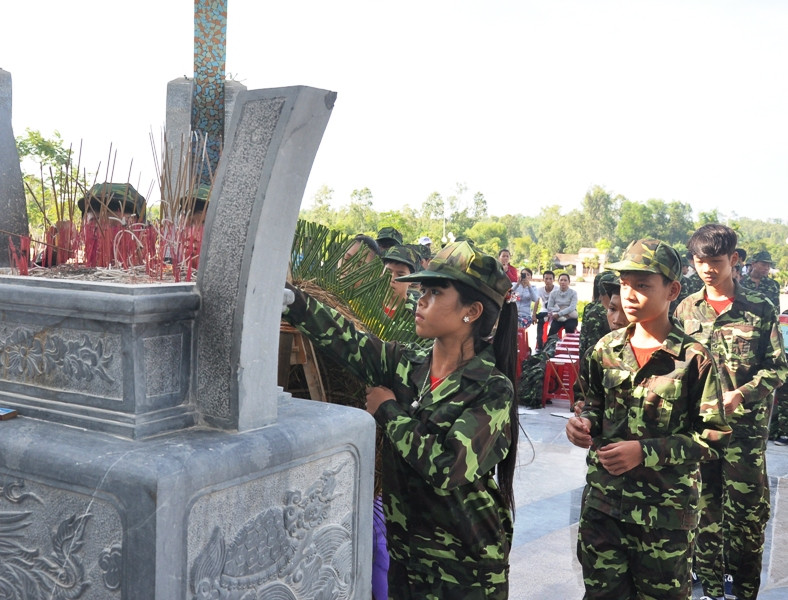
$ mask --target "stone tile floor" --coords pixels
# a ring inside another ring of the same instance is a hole
[[[517,511],[515,525],[514,545],[511,555],[510,600],[570,600],[582,598],[584,589],[580,567],[575,556],[575,548],[581,496],[585,475],[585,451],[570,444],[564,434],[565,416],[569,414],[567,402],[555,401],[551,407],[535,410],[521,409],[521,422],[528,436],[521,434],[516,487]],[[767,531],[767,538],[759,600],[788,600],[788,447],[780,447],[768,442],[767,461],[772,497],[772,514]],[[692,598],[698,599],[701,594],[698,588]]]

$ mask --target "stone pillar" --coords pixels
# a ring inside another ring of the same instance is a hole
[[[191,122],[193,89],[194,83],[192,79],[186,77],[182,77],[169,82],[167,86],[166,109],[166,145],[165,149],[168,162],[173,165],[168,171],[170,186],[175,189],[177,181],[178,165],[184,166],[191,133]],[[239,94],[247,89],[243,84],[228,79],[224,85],[224,137],[226,141],[230,125],[235,102]]]
[[[25,196],[19,157],[12,128],[12,79],[10,73],[0,69],[0,267],[8,267],[12,265],[9,254],[9,237],[19,250],[19,236],[28,236],[29,232]]]
[[[215,426],[243,431],[268,425],[276,419],[277,377],[278,344],[282,297],[273,290],[280,289],[285,279],[292,238],[309,172],[336,96],[333,92],[304,87],[246,91],[239,98],[209,205],[197,279],[203,302],[197,325],[197,404],[205,420]]]

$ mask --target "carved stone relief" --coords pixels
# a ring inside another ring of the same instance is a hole
[[[119,335],[91,333],[66,329],[54,330],[35,330],[16,324],[1,324],[0,329],[0,379],[10,382],[28,384],[44,387],[91,394],[114,399],[121,399],[122,366],[121,361],[121,339]]]
[[[179,392],[181,387],[182,367],[182,357],[183,335],[179,333],[177,334],[157,336],[143,339],[145,373],[146,383],[146,397],[150,398]]]
[[[356,461],[348,452],[343,460],[336,460],[340,455],[303,465],[231,488],[214,492],[198,499],[191,511],[189,522],[189,598],[196,600],[219,598],[230,600],[272,599],[305,600],[328,598],[340,600],[352,597],[354,565],[356,561],[354,504],[357,500]]]
[[[117,512],[106,502],[81,494],[64,491],[0,474],[0,594],[0,598],[32,600],[87,600],[117,597],[114,592],[119,592],[120,572],[120,543],[109,538],[121,539],[120,521]],[[109,549],[106,559],[102,557],[103,549]]]

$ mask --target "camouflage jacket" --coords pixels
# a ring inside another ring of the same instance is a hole
[[[510,409],[514,399],[512,383],[495,366],[491,347],[487,348],[447,378],[433,391],[429,392],[429,381],[419,406],[413,406],[429,376],[431,350],[392,342],[384,342],[372,335],[361,332],[337,312],[296,289],[296,300],[282,316],[308,336],[318,350],[327,353],[344,364],[369,386],[383,385],[393,390],[395,399],[382,403],[374,417],[384,433],[382,486],[389,552],[393,558],[419,570],[434,568],[436,561],[444,572],[466,578],[470,569],[499,571],[507,565],[513,530],[510,512],[504,505],[494,477],[495,467],[508,453],[511,443]]]
[[[777,317],[773,307],[760,293],[751,291],[736,284],[733,304],[719,315],[705,300],[704,290],[694,293],[681,303],[674,314],[675,321],[686,332],[708,348],[715,361],[723,391],[740,390],[745,400],[728,418],[736,437],[756,434],[768,425],[772,394],[785,380],[788,375],[788,369]]]
[[[780,290],[779,283],[775,280],[767,276],[762,278],[758,283],[751,279],[749,275],[744,275],[741,279],[741,286],[745,288],[759,292],[765,296],[771,301],[775,308],[775,312],[780,313]]]
[[[689,277],[682,275],[680,280],[681,286],[680,292],[677,298],[670,303],[669,314],[673,315],[677,306],[688,296],[704,288],[703,282],[695,271]]]
[[[587,459],[588,467],[585,501],[588,505],[621,521],[645,526],[672,529],[692,529],[698,524],[699,466],[700,461],[717,459],[727,443],[731,430],[725,421],[714,364],[705,348],[674,326],[661,348],[657,349],[641,369],[628,341],[635,324],[631,324],[626,328],[613,331],[598,342],[588,358],[588,392],[581,416],[590,419],[593,443]],[[609,443],[624,440],[639,440],[645,461],[619,477],[612,475],[599,462],[597,450]]]
[[[584,356],[587,350],[594,347],[597,342],[606,334],[610,332],[610,329],[607,318],[607,312],[604,306],[601,302],[593,301],[586,305],[583,312],[582,325],[580,330],[579,347],[580,357]]]

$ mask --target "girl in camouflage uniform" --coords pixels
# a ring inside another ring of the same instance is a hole
[[[421,337],[435,339],[428,349],[384,341],[358,330],[338,313],[296,290],[296,300],[283,316],[313,340],[315,347],[338,359],[372,387],[368,389],[367,408],[384,432],[382,488],[390,557],[389,599],[503,599],[508,597],[508,557],[512,538],[513,482],[518,426],[514,387],[516,351],[516,305],[505,301],[511,285],[499,262],[465,241],[450,244],[440,251],[425,270],[399,279],[421,282],[422,292],[416,311],[416,331]],[[489,342],[497,321],[496,335]]]

